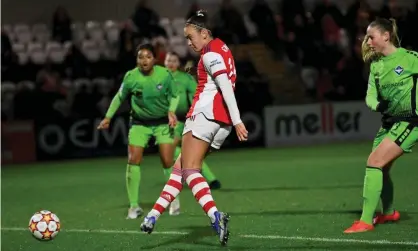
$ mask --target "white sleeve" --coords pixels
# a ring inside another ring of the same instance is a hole
[[[215,82],[216,84],[220,89],[224,100],[227,106],[232,122],[234,126],[238,124],[242,123],[240,116],[240,113],[237,104],[233,88],[229,78],[226,72],[219,75],[215,78]]]
[[[214,79],[219,75],[223,73],[227,73],[227,69],[223,58],[219,53],[213,52],[207,52],[202,56],[202,60],[206,70]]]

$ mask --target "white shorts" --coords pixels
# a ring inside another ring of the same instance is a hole
[[[185,125],[183,132],[183,135],[191,131],[193,136],[204,141],[209,143],[212,148],[219,149],[222,145],[232,130],[232,126],[226,125],[221,124],[217,122],[209,120],[205,117],[203,113],[198,114],[191,117],[186,120]]]

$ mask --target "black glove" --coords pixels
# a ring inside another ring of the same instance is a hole
[[[377,111],[382,113],[386,111],[388,109],[389,105],[390,102],[386,100],[381,100],[378,104],[376,110]]]
[[[391,116],[384,114],[381,119],[382,124],[382,128],[387,130],[391,129],[394,124],[394,121]]]

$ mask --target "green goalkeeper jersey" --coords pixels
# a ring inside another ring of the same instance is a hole
[[[134,123],[143,123],[155,121],[159,121],[162,123],[169,118],[167,116],[169,111],[175,112],[178,104],[178,97],[176,91],[176,89],[172,75],[167,68],[159,66],[154,66],[153,71],[151,75],[145,75],[137,68],[128,71],[125,75],[123,81],[119,90],[113,99],[111,104],[106,114],[106,118],[112,118],[122,102],[130,96],[131,112],[131,121]]]
[[[178,71],[174,72],[173,71],[174,82],[175,80],[177,92],[179,99],[178,108],[177,106],[176,114],[179,120],[185,120],[185,116],[186,116],[189,110],[193,100],[194,95],[196,91],[197,83],[193,77],[189,74],[184,72]]]
[[[379,101],[383,99],[389,101],[389,106],[385,114],[395,117],[413,117],[418,116],[417,99],[418,92],[417,88],[418,66],[418,53],[416,52],[407,50],[403,48],[399,48],[392,54],[381,58],[371,64],[367,94],[366,99],[367,106],[374,111],[376,111]]]

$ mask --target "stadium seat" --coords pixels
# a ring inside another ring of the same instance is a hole
[[[51,37],[51,35],[47,25],[45,24],[36,24],[32,26],[32,33],[34,38],[37,42],[46,43]]]
[[[38,42],[31,42],[29,43],[28,43],[27,47],[27,51],[30,53],[35,50],[42,50],[44,48],[43,44],[42,44]]]
[[[173,36],[173,28],[169,19],[167,18],[161,18],[159,23],[162,28],[164,29],[167,34],[168,38],[169,37]]]
[[[78,91],[84,86],[86,86],[89,90],[92,86],[92,84],[90,80],[86,78],[79,78],[81,79],[76,79],[74,82],[74,86],[76,91]]]
[[[72,88],[74,86],[72,81],[69,79],[63,79],[61,83],[62,85],[63,86],[68,89]]]
[[[2,94],[8,92],[15,92],[16,90],[16,84],[12,82],[8,81],[4,81],[6,82],[1,82],[1,90]]]
[[[29,52],[29,56],[31,60],[34,64],[41,65],[45,64],[47,59],[47,54],[46,54],[44,49],[34,49],[33,51]]]
[[[185,39],[181,36],[174,36],[170,38],[170,46],[174,47],[175,46],[185,44]]]
[[[50,41],[46,44],[46,48],[45,48],[47,52],[54,49],[58,49],[62,48],[62,45],[58,42],[54,41]]]
[[[19,82],[17,85],[18,88],[33,90],[35,89],[35,83],[31,81],[27,80],[26,80]]]
[[[90,40],[84,40],[82,44],[82,46],[81,50],[88,60],[92,62],[97,62],[100,58],[101,53],[99,48],[97,42]]]
[[[110,81],[108,79],[100,77],[96,78],[95,77],[92,81],[92,84],[100,87],[109,87],[110,85]]]
[[[21,43],[13,43],[12,46],[12,48],[15,53],[24,52],[26,51],[26,47],[25,44]]]
[[[172,26],[174,31],[176,35],[182,35],[183,33],[184,27],[186,20],[183,18],[175,18],[172,23]]]
[[[5,24],[3,25],[2,26],[2,30],[3,30],[10,36],[13,32],[14,34],[13,26],[9,24]]]
[[[16,40],[21,43],[27,43],[31,41],[32,41],[32,34],[29,28],[29,26],[21,24],[17,25],[16,25],[14,29],[14,33],[16,37]]]
[[[179,44],[172,47],[172,50],[178,54],[180,58],[183,58],[187,56],[188,54],[188,50],[187,45],[181,45]]]
[[[63,43],[63,47],[65,51],[65,53],[68,53],[73,45],[73,42],[69,41],[67,41]]]
[[[19,64],[21,65],[25,65],[29,60],[29,54],[25,51],[20,51],[22,52],[18,52],[16,53],[18,57]]]
[[[114,21],[112,20],[108,20],[104,22],[103,27],[103,31],[104,29],[106,39],[112,44],[116,44],[119,40],[119,36],[120,32],[118,24]]]
[[[101,27],[93,27],[89,29],[86,30],[89,38],[95,41],[99,41],[103,39],[104,37],[104,32]]]
[[[52,63],[59,64],[63,63],[65,59],[66,53],[65,48],[60,44],[57,45],[59,46],[50,46],[46,51],[49,59]]]
[[[159,22],[159,23],[160,26],[164,26],[171,25],[170,19],[166,18],[161,18]]]
[[[71,27],[73,35],[73,41],[76,42],[80,42],[84,40],[86,36],[85,24],[78,22],[71,24]]]
[[[30,29],[28,25],[24,24],[16,24],[13,29],[14,33],[29,32],[30,32]]]

